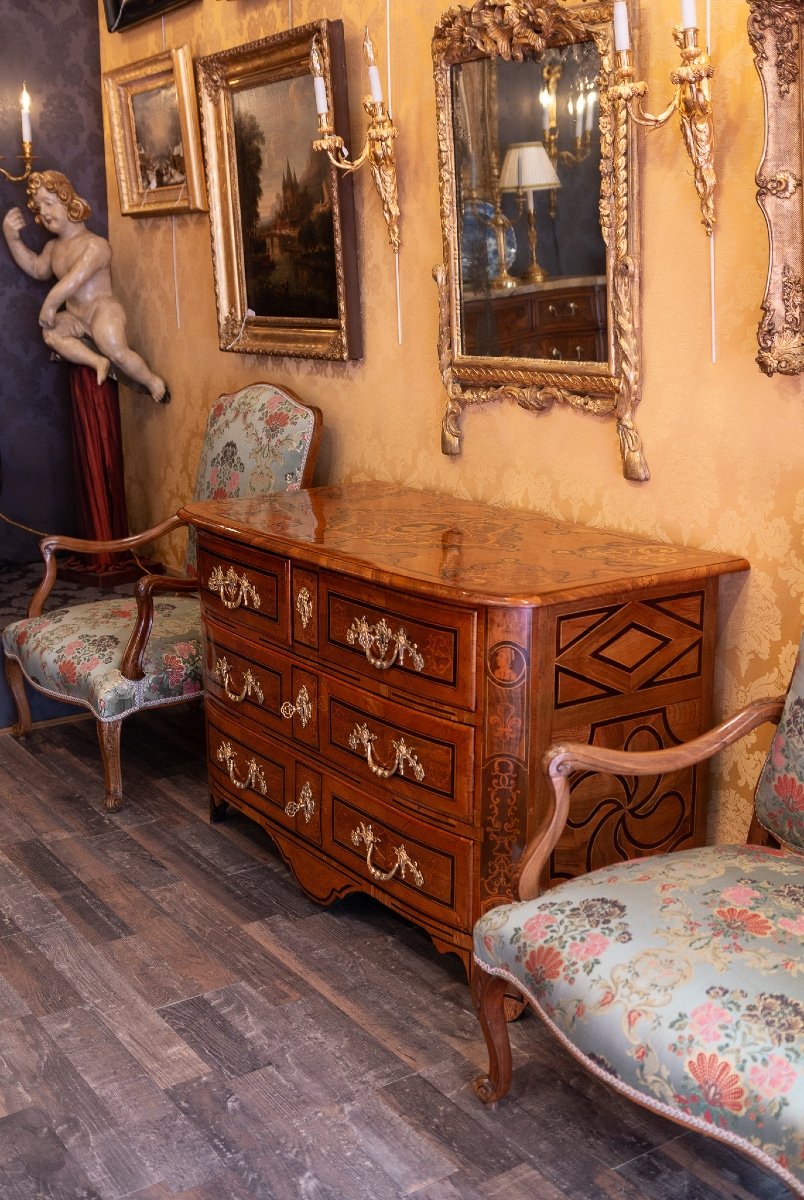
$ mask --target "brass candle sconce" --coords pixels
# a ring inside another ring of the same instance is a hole
[[[334,133],[317,36],[313,38],[310,56],[310,65],[314,83],[319,127],[319,138],[313,141],[313,148],[326,153],[331,163],[341,171],[355,172],[367,161],[380,199],[392,249],[398,255],[400,242],[398,226],[400,213],[398,202],[396,165],[393,143],[398,134],[387,112],[382,93],[379,71],[376,63],[373,43],[366,26],[363,45],[364,56],[368,69],[370,92],[363,100],[363,106],[370,119],[363,148],[357,159],[351,159],[342,138]]]
[[[23,182],[31,175],[33,160],[31,122],[30,112],[31,106],[31,97],[24,82],[20,100],[21,121],[22,133],[22,153],[19,157],[23,160],[23,169],[21,174],[15,175],[0,167],[0,174],[7,180],[13,182]]]
[[[614,0],[614,35],[617,84],[615,90],[617,97],[625,102],[630,118],[636,123],[648,128],[658,128],[666,124],[675,111],[679,114],[683,139],[693,165],[695,185],[701,205],[702,221],[708,236],[712,235],[715,223],[714,204],[714,191],[716,180],[713,157],[714,149],[714,129],[710,81],[714,73],[709,56],[698,44],[699,34],[695,0],[681,0],[682,23],[673,30],[673,37],[681,52],[682,65],[670,75],[675,88],[673,99],[664,111],[657,115],[645,113],[638,102],[647,92],[647,83],[635,80],[626,0]]]

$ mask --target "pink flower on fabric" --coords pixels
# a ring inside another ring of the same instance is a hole
[[[196,680],[186,680],[183,685],[182,694],[185,695],[189,695],[197,693],[201,691],[201,686]]]
[[[539,912],[534,915],[524,922],[522,929],[523,937],[530,942],[536,942],[540,941],[549,927],[555,924],[555,917],[549,913],[543,912]]]
[[[692,1032],[705,1042],[716,1042],[720,1040],[722,1026],[731,1023],[732,1017],[726,1010],[710,1001],[694,1009],[690,1012],[690,1024]]]
[[[526,956],[524,965],[526,970],[530,975],[535,983],[559,978],[563,965],[563,959],[560,953],[552,947],[540,946]]]
[[[773,924],[764,917],[745,908],[738,908],[730,907],[726,909],[717,909],[715,914],[729,930],[736,934],[745,933],[760,937],[767,937],[773,930]]]
[[[748,1074],[752,1085],[758,1093],[764,1097],[771,1098],[789,1092],[797,1081],[797,1073],[793,1066],[785,1059],[779,1055],[771,1054],[768,1058],[767,1066],[754,1065]]]
[[[178,656],[183,659],[189,658],[193,655],[195,648],[192,643],[186,642],[175,644],[174,649]]]
[[[760,894],[757,890],[751,888],[746,885],[736,885],[723,890],[722,895],[723,899],[732,904],[739,905],[749,904],[751,900]]]
[[[771,747],[771,759],[773,767],[778,771],[783,770],[785,763],[785,756],[784,752],[786,739],[782,733],[778,733],[774,738]]]
[[[568,948],[569,953],[572,958],[579,961],[585,961],[597,957],[606,950],[610,943],[606,937],[598,932],[591,932],[583,941],[571,943]]]
[[[787,918],[780,918],[778,922],[779,927],[793,934],[804,935],[804,913],[798,915],[795,919]]]
[[[804,812],[804,784],[792,775],[779,775],[774,784],[774,792],[785,805],[794,813]]]
[[[703,1100],[714,1108],[728,1109],[733,1112],[739,1112],[743,1109],[745,1093],[738,1076],[729,1062],[719,1059],[716,1053],[708,1054],[701,1052],[695,1058],[687,1063],[687,1069],[700,1087]]]

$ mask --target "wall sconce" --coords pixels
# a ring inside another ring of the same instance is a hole
[[[544,145],[540,142],[511,144],[506,151],[500,176],[499,188],[501,193],[515,193],[518,200],[517,220],[527,204],[528,234],[530,257],[529,265],[521,277],[523,281],[529,283],[542,283],[550,277],[548,273],[537,261],[537,234],[534,202],[536,191],[549,190],[554,193],[561,185],[553,163]]]
[[[363,106],[370,118],[364,146],[358,158],[351,160],[342,138],[334,133],[317,37],[313,38],[310,56],[310,66],[314,84],[320,136],[313,143],[313,149],[326,152],[331,163],[341,171],[355,172],[367,160],[380,198],[388,230],[390,243],[395,254],[399,252],[399,239],[398,224],[400,213],[397,195],[397,180],[393,141],[399,135],[386,111],[382,93],[379,70],[376,64],[373,44],[366,26],[363,45],[364,56],[368,69],[370,94],[363,99]]]
[[[681,25],[673,30],[673,37],[681,52],[682,66],[670,74],[676,90],[672,101],[662,113],[655,115],[644,113],[636,101],[647,93],[647,83],[635,80],[626,0],[615,0],[613,8],[616,73],[617,82],[613,90],[614,96],[625,102],[631,119],[647,128],[657,128],[667,123],[675,110],[679,113],[683,139],[694,168],[694,177],[702,212],[702,220],[708,236],[713,233],[715,220],[713,195],[716,182],[713,158],[714,136],[710,81],[714,73],[708,54],[699,48],[696,0],[681,0]]]
[[[21,156],[24,166],[23,174],[14,175],[0,167],[0,175],[12,182],[21,182],[27,179],[31,173],[33,157],[32,152],[32,139],[30,110],[31,106],[31,97],[24,82],[20,99],[22,142],[22,152]]]

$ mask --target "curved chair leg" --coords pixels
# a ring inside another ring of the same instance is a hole
[[[5,671],[8,684],[16,704],[18,716],[18,722],[13,726],[12,731],[13,736],[19,739],[27,737],[31,730],[32,723],[24,676],[19,664],[16,660],[5,658]]]
[[[107,812],[117,812],[123,805],[121,764],[120,759],[120,741],[122,720],[108,722],[96,721],[96,726],[103,764],[106,794],[105,800]]]
[[[492,975],[473,964],[471,987],[476,1013],[484,1035],[489,1056],[489,1069],[487,1075],[477,1077],[472,1084],[475,1095],[486,1105],[492,1106],[506,1094],[510,1085],[512,1072],[512,1061],[505,1007],[507,981],[500,977]]]

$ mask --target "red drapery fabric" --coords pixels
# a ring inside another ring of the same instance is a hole
[[[124,483],[123,454],[117,383],[109,379],[98,385],[93,368],[73,364],[70,368],[70,389],[72,401],[72,434],[76,513],[80,536],[93,540],[108,540],[129,536]],[[100,554],[94,558],[94,569],[106,569],[120,562],[120,555]]]

